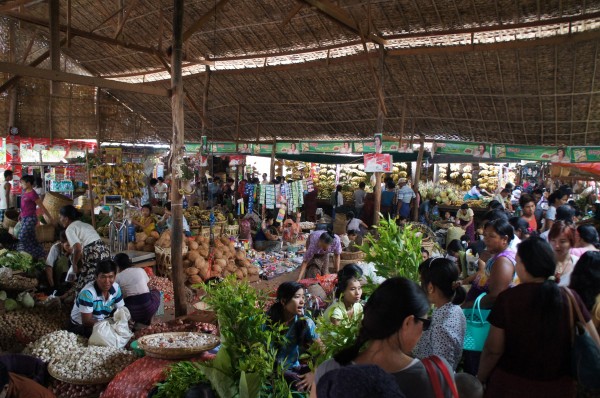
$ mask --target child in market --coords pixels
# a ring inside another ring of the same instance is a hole
[[[146,204],[141,207],[141,217],[139,220],[133,219],[132,221],[134,225],[142,230],[146,235],[150,236],[153,231],[156,231],[156,221],[154,217],[151,213],[152,209],[151,205]]]
[[[48,284],[48,289],[51,294],[56,289],[59,296],[69,290],[71,284],[67,282],[66,278],[70,265],[70,257],[72,251],[67,239],[65,231],[60,232],[60,240],[53,245],[50,250],[46,260],[45,274]]]
[[[349,264],[338,272],[338,282],[335,289],[335,294],[336,300],[325,312],[325,321],[330,322],[336,326],[346,320],[358,320],[362,319],[363,307],[360,302],[362,294],[361,280],[363,273],[361,268],[355,264]]]

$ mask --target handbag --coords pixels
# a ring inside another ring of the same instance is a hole
[[[446,398],[440,382],[438,372],[434,369],[437,368],[441,372],[444,379],[451,392],[453,398],[459,398],[459,396],[454,379],[450,374],[447,367],[440,358],[434,355],[430,357],[425,358],[421,361],[425,367],[432,385],[432,388],[434,392],[435,398]]]
[[[463,344],[463,349],[471,351],[482,351],[490,329],[490,324],[487,319],[491,311],[486,309],[480,309],[480,300],[487,294],[483,293],[477,297],[474,303],[473,308],[469,309],[463,309],[463,312],[466,318],[466,329]]]
[[[572,329],[571,337],[572,341],[571,356],[571,369],[572,375],[577,382],[579,387],[588,390],[600,391],[600,347],[590,334],[578,303],[570,289],[564,288],[566,294],[569,302],[569,324]],[[574,319],[574,313],[577,313],[577,319]]]

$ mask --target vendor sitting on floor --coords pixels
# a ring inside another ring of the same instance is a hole
[[[121,289],[124,299],[125,305],[129,310],[132,320],[145,325],[149,325],[160,304],[160,292],[156,290],[150,290],[148,286],[149,278],[144,269],[132,267],[132,263],[128,255],[124,253],[119,253],[113,258],[119,269],[115,280]]]
[[[110,316],[115,310],[124,306],[123,298],[120,287],[115,281],[117,270],[117,265],[114,261],[110,260],[101,260],[97,265],[95,273],[96,276],[95,281],[88,283],[79,293],[74,303],[71,313],[71,317],[69,331],[87,337],[92,333],[94,324]]]
[[[4,363],[0,363],[0,397],[5,398],[55,398],[55,394],[50,391],[35,381],[27,377],[9,371]]]
[[[48,284],[49,290],[57,290],[57,294],[61,295],[65,293],[70,289],[71,285],[66,279],[68,271],[70,267],[70,257],[72,251],[68,242],[65,231],[60,232],[60,241],[55,243],[50,249],[49,253],[46,260],[45,274]]]
[[[357,264],[348,264],[343,269],[338,272],[338,281],[335,290],[335,296],[336,300],[325,312],[325,320],[335,325],[338,325],[345,321],[352,320],[362,320],[363,311],[363,307],[360,302],[362,294],[362,289],[361,280],[363,274],[362,270]]]
[[[286,339],[282,346],[278,347],[277,354],[277,361],[283,364],[286,370],[285,378],[292,386],[300,391],[310,391],[314,376],[307,365],[301,365],[299,361],[301,354],[306,352],[312,343],[318,339],[314,321],[309,317],[305,315],[304,308],[305,301],[304,290],[300,283],[287,281],[278,286],[276,301],[268,311],[268,315],[273,324],[281,323],[288,327],[284,332]]]
[[[319,230],[311,233],[306,243],[306,249],[298,278],[298,282],[304,278],[314,278],[318,275],[325,275],[329,274],[329,254],[334,253],[334,266],[337,273],[340,269],[340,257],[342,250],[341,241],[339,236],[333,234],[331,230]]]
[[[152,232],[156,230],[156,224],[154,216],[151,214],[152,210],[152,205],[146,204],[141,207],[141,217],[139,220],[133,219],[132,221],[135,226],[140,228],[147,236],[150,236]]]
[[[282,225],[282,236],[284,242],[295,243],[301,231],[299,223],[301,219],[301,214],[299,211],[296,215],[296,219],[295,223],[290,215],[288,215]]]
[[[160,233],[167,229],[171,229],[173,224],[171,208],[171,202],[167,202],[164,207],[165,211],[164,215],[156,225],[157,229]],[[191,236],[190,228],[185,216],[182,216],[183,228],[184,233],[187,237]]]
[[[262,221],[260,230],[257,233],[254,239],[254,244],[255,250],[259,251],[263,251],[267,253],[275,251],[280,250],[282,246],[282,242],[279,240],[279,236],[277,235],[276,230],[273,226],[274,221],[274,217],[271,212],[267,212],[263,221]]]

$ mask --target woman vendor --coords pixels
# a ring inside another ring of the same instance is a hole
[[[37,240],[35,231],[38,220],[36,213],[36,204],[48,218],[51,224],[55,223],[48,211],[44,206],[40,198],[33,188],[34,177],[30,175],[24,175],[20,181],[23,192],[21,199],[21,209],[20,216],[21,228],[18,235],[18,241],[17,250],[29,253],[33,258],[38,259],[44,258],[45,254],[43,247]]]
[[[78,221],[81,215],[74,206],[68,205],[61,208],[59,216],[59,221],[66,229],[65,233],[73,253],[72,263],[73,271],[77,276],[75,284],[76,291],[78,292],[88,283],[94,281],[96,266],[100,261],[110,259],[110,251],[92,225]]]
[[[363,311],[363,307],[360,302],[362,294],[361,278],[363,274],[362,270],[357,264],[349,264],[338,272],[338,282],[335,288],[335,293],[336,301],[325,310],[324,321],[337,325],[346,320],[362,320]]]
[[[141,209],[141,217],[139,221],[135,219],[132,221],[134,225],[142,229],[142,230],[148,237],[154,231],[156,230],[156,224],[154,216],[151,214],[152,208],[150,204],[144,204]]]
[[[329,273],[329,253],[334,253],[334,263],[336,272],[340,271],[340,257],[342,250],[340,238],[331,231],[318,230],[320,231],[315,231],[310,234],[306,244],[307,248],[299,271],[298,281],[304,278],[314,278],[318,275],[325,275]]]
[[[146,272],[141,268],[131,267],[132,263],[128,255],[124,253],[120,253],[114,256],[114,260],[119,269],[115,282],[120,286],[124,299],[125,305],[129,310],[133,321],[146,325],[150,325],[152,318],[156,312],[160,304],[160,292],[156,290],[150,290],[148,286],[149,278]]]
[[[291,216],[287,217],[282,226],[282,233],[283,241],[293,243],[297,240],[297,238],[301,231],[300,226],[301,214],[299,211],[296,215],[296,220],[295,223]]]
[[[300,355],[306,351],[318,338],[314,321],[304,313],[304,290],[301,284],[289,281],[283,283],[278,287],[276,301],[268,311],[268,315],[273,324],[284,324],[287,328],[283,331],[287,340],[277,350],[277,361],[283,364],[286,370],[285,377],[288,382],[293,382],[299,391],[310,391],[314,375],[306,365],[301,366],[299,361]]]
[[[254,239],[254,246],[257,251],[263,251],[267,253],[275,251],[281,249],[282,243],[279,238],[273,225],[274,221],[274,217],[271,212],[267,212],[263,221],[262,221],[260,230],[257,233]]]
[[[468,203],[463,203],[460,208],[457,212],[456,218],[459,220],[461,227],[465,229],[466,234],[470,241],[475,241],[475,219],[473,210],[469,207]]]

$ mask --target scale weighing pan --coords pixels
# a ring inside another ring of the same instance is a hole
[[[131,260],[133,264],[149,260],[151,260],[155,259],[155,253],[153,252],[138,251],[132,250],[127,250],[119,252],[122,253],[127,254]]]

